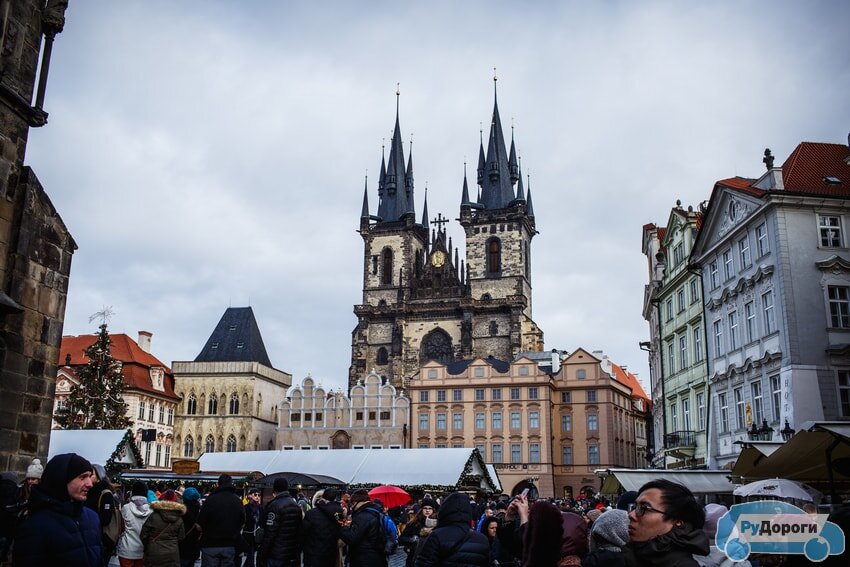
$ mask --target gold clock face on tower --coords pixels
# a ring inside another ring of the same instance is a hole
[[[445,262],[445,255],[442,251],[438,250],[431,255],[431,263],[433,267],[438,268],[442,267]]]

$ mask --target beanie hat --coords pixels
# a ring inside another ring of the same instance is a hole
[[[282,493],[288,491],[289,487],[289,483],[287,479],[282,477],[274,479],[273,488],[274,493]]]
[[[613,546],[620,548],[624,547],[629,541],[629,532],[628,534],[629,523],[628,512],[623,510],[616,509],[607,512],[601,515],[593,524],[591,531],[591,549],[594,550],[600,547]]]
[[[28,467],[26,473],[26,479],[41,479],[44,469],[39,458],[34,458],[31,463]]]
[[[424,497],[421,503],[422,508],[427,506],[432,508],[435,510],[437,509],[437,505],[435,501],[431,498],[429,497]]]
[[[620,496],[617,502],[616,508],[620,510],[624,510],[628,512],[630,505],[635,503],[637,499],[638,493],[637,491],[627,491]]]
[[[324,490],[323,497],[327,501],[331,502],[336,500],[340,492],[336,489],[331,487]]]
[[[136,481],[132,483],[131,492],[131,496],[147,496],[147,490],[148,492],[147,486],[144,482],[140,481]]]
[[[173,490],[169,489],[160,495],[159,500],[162,501],[177,502],[177,495]]]
[[[586,513],[586,517],[592,522],[593,522],[597,521],[602,514],[602,511],[596,508],[592,509]]]
[[[703,526],[704,531],[713,545],[717,529],[717,523],[722,516],[728,512],[728,510],[725,506],[720,504],[711,503],[705,506],[705,522]]]
[[[359,489],[352,493],[351,496],[350,501],[352,505],[356,505],[357,503],[364,502],[368,502],[370,499],[368,493],[365,489]]]
[[[83,457],[72,453],[68,462],[68,466],[66,470],[65,481],[66,484],[82,474],[93,471],[93,468],[90,462]]]
[[[194,502],[200,500],[201,496],[198,490],[193,487],[189,487],[184,490],[183,495],[183,502]]]

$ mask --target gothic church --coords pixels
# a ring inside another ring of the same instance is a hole
[[[459,259],[459,252],[446,235],[443,216],[429,219],[426,197],[419,223],[414,205],[414,183],[412,154],[405,163],[398,109],[388,158],[383,155],[378,183],[378,214],[370,214],[367,183],[364,193],[359,231],[364,241],[362,304],[353,306],[358,322],[352,336],[352,361],[349,373],[349,386],[354,385],[373,369],[396,387],[403,387],[424,361],[433,360],[448,364],[490,357],[510,362],[521,352],[543,351],[543,333],[532,319],[531,282],[531,240],[537,233],[530,189],[525,192],[512,133],[510,147],[507,151],[496,98],[486,152],[481,138],[477,171],[478,195],[471,200],[465,173],[458,220],[465,233],[465,259]]]

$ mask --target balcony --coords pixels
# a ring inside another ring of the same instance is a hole
[[[664,439],[664,445],[666,452],[669,456],[681,459],[688,459],[693,457],[697,446],[695,431],[676,431],[671,433],[665,434]]]

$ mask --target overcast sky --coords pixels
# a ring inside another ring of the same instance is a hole
[[[850,124],[850,3],[841,1],[773,2],[276,2],[74,0],[68,10],[65,30],[55,42],[45,105],[50,124],[31,133],[27,157],[80,247],[73,260],[64,334],[94,333],[88,315],[112,305],[111,332],[153,332],[153,353],[166,363],[195,359],[226,307],[252,305],[273,365],[301,380],[309,373],[328,388],[346,384],[355,304],[361,301],[363,242],[357,233],[365,174],[369,172],[370,201],[375,214],[382,139],[390,139],[399,82],[402,137],[413,140],[417,212],[420,217],[426,182],[430,215],[458,216],[464,161],[477,162],[480,123],[489,124],[493,102],[493,67],[497,67],[499,105],[506,132],[513,118],[524,174],[529,172],[539,233],[532,243],[533,317],[544,331],[546,348],[601,350],[648,381],[648,363],[637,344],[650,336],[641,312],[648,267],[641,253],[641,226],[649,221],[664,224],[677,198],[687,207],[708,199],[715,180],[737,175],[759,177],[763,150],[769,146],[780,164],[801,140],[846,143]],[[462,245],[462,232],[455,222],[448,232]]]

